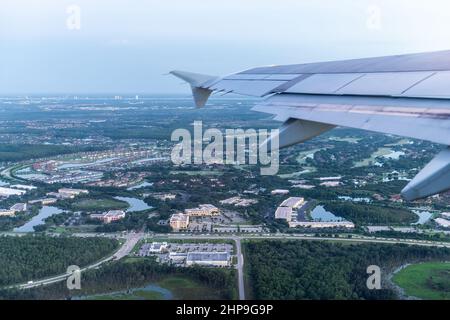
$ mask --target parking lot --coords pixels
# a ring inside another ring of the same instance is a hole
[[[188,255],[195,253],[202,253],[204,254],[209,253],[213,254],[218,253],[228,253],[231,257],[234,253],[234,245],[227,243],[158,243],[155,242],[151,243],[146,243],[142,245],[137,254],[140,257],[152,256],[156,257],[158,262],[163,263],[168,263],[179,266],[185,266]]]

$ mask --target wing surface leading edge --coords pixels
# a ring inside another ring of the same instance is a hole
[[[304,141],[337,126],[349,127],[425,140],[450,146],[450,51],[428,53],[308,64],[254,68],[221,78],[173,70],[172,74],[188,82],[191,86],[196,104],[200,107],[205,105],[210,94],[214,92],[232,93],[267,98],[253,108],[257,111],[273,114],[276,120],[285,122],[280,131],[280,148]],[[401,194],[409,201],[429,196],[450,189],[450,150],[445,149],[405,187]]]

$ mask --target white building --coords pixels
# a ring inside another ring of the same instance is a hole
[[[167,250],[168,244],[167,242],[152,242],[151,246],[149,248],[148,252],[151,253],[161,253]]]
[[[319,184],[322,186],[329,187],[338,187],[342,185],[342,182],[338,181],[327,181]]]
[[[335,176],[333,177],[326,177],[316,178],[321,181],[326,181],[341,180],[342,178],[342,176]]]
[[[37,187],[28,185],[15,184],[17,185],[11,185],[11,188],[25,190],[33,190],[37,189]]]
[[[258,203],[258,200],[254,199],[240,199],[242,200],[234,205],[237,207],[247,207]]]
[[[273,195],[285,195],[289,193],[289,190],[281,189],[274,189],[276,190],[272,190],[271,193]]]
[[[289,207],[295,209],[299,208],[301,206],[305,203],[305,201],[303,197],[291,197],[282,202],[283,203],[279,206],[282,207]]]
[[[175,252],[171,251],[170,253],[169,251],[169,259],[171,263],[179,265],[184,264],[186,260],[186,253]]]
[[[225,267],[230,266],[230,254],[227,252],[188,252],[186,259],[186,266],[198,265],[207,266]]]
[[[448,220],[441,218],[438,218],[434,219],[435,222],[442,227],[447,228],[449,228],[450,226],[450,220]]]
[[[275,215],[275,219],[283,219],[289,222],[291,221],[292,217],[292,213],[293,211],[291,207],[278,207],[276,210]]]
[[[211,204],[203,204],[198,207],[199,208],[185,209],[185,214],[189,215],[190,216],[213,216],[218,215],[220,214],[220,210],[218,208]]]
[[[57,199],[53,198],[45,198],[40,200],[39,201],[43,204],[41,205],[46,205],[53,204],[57,202]]]
[[[189,215],[180,213],[176,213],[178,214],[173,214],[170,219],[170,226],[175,230],[187,229],[187,228],[189,224]]]
[[[254,199],[245,199],[238,196],[237,196],[223,200],[220,201],[220,204],[225,205],[233,205],[237,207],[247,207],[252,205],[258,203],[258,200]]]
[[[0,209],[0,217],[4,217],[6,216],[11,217],[15,216],[16,212],[15,210],[8,210]]]
[[[442,212],[441,215],[442,216],[445,218],[450,218],[450,212]]]
[[[382,231],[390,231],[391,229],[391,227],[387,226],[368,226],[366,227],[368,232],[370,233],[374,233]]]
[[[17,203],[12,206],[11,206],[10,210],[12,210],[16,212],[22,212],[27,210],[27,204],[25,203]]]
[[[306,190],[310,190],[315,188],[315,186],[314,185],[302,184],[297,184],[292,186],[293,188],[297,188]]]
[[[238,196],[234,196],[236,197],[233,197],[226,199],[220,201],[220,204],[225,205],[233,205],[241,201],[241,198]]]
[[[12,188],[0,187],[0,196],[8,197],[11,196],[20,196],[25,194],[26,192],[25,190],[13,189]]]
[[[166,193],[156,193],[152,194],[149,194],[156,199],[162,200],[163,201],[168,200],[172,200],[176,199],[176,194]]]
[[[305,203],[305,202],[304,198],[300,197],[290,197],[282,202],[278,208],[276,210],[275,215],[275,219],[282,219],[288,221],[286,222],[291,222],[293,219],[293,213],[294,209],[297,209]]]
[[[65,195],[69,196],[67,195],[77,196],[81,194],[88,194],[89,192],[88,190],[82,189],[63,188],[62,188],[61,187],[58,191],[59,194]]]
[[[59,199],[72,199],[76,196],[70,193],[64,193],[54,192],[50,192],[46,194],[47,196],[52,197]]]
[[[100,214],[92,214],[90,215],[91,219],[97,219],[101,220],[105,223],[109,223],[125,218],[126,213],[122,210],[111,210],[107,212]]]
[[[57,202],[57,199],[53,198],[43,198],[45,199],[40,199],[28,201],[29,204],[36,204],[41,203],[39,204],[45,205],[52,204]]]

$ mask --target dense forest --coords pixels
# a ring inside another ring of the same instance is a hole
[[[395,208],[384,206],[370,205],[347,203],[329,202],[324,206],[327,210],[354,223],[359,226],[364,225],[393,225],[410,224],[418,221],[418,216],[409,210],[402,208]]]
[[[81,290],[69,291],[66,286],[65,282],[54,284],[49,286],[26,290],[0,290],[0,299],[69,299],[96,294],[112,292],[131,289],[159,281],[165,277],[172,275],[177,275],[190,278],[212,289],[216,292],[218,297],[225,299],[231,299],[235,298],[236,279],[235,270],[221,269],[212,269],[197,267],[182,268],[158,263],[152,258],[135,260],[131,262],[126,260],[110,263],[99,269],[92,269],[82,273],[82,283]]]
[[[397,245],[365,244],[346,245],[324,242],[292,241],[285,242],[277,241],[252,241],[244,243],[247,271],[250,281],[254,299],[286,299],[290,300],[307,299],[396,299],[396,294],[384,278],[396,268],[406,263],[434,260],[450,260],[450,249],[421,247],[417,246]],[[368,276],[366,270],[369,265],[381,266],[383,282],[381,290],[368,290],[366,284]]]
[[[443,233],[410,233],[412,232],[407,233],[399,231],[395,231],[380,231],[372,233],[368,232],[363,233],[367,236],[372,236],[388,238],[405,239],[423,240],[430,241],[435,241],[450,242],[450,235]]]
[[[94,262],[113,253],[118,246],[118,241],[104,238],[73,238],[57,237],[35,236],[4,236],[0,237],[0,287],[11,284],[16,284],[59,274],[66,272],[68,266],[75,265],[82,267]]]
[[[35,144],[0,144],[0,162],[6,162],[19,161],[31,159],[35,159],[52,156],[71,153],[86,151],[94,151],[104,149],[96,147],[76,146],[55,145]]]

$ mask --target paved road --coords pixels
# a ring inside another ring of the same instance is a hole
[[[128,255],[133,249],[139,240],[143,238],[143,233],[131,233],[127,235],[126,240],[122,246],[113,255],[109,256],[104,259],[86,267],[79,270],[83,272],[90,269],[94,269],[99,267],[103,264],[109,261],[114,260],[118,260]],[[14,286],[12,287],[17,287],[21,289],[27,289],[43,285],[47,285],[66,280],[70,275],[67,273],[48,278]]]
[[[243,271],[244,263],[244,257],[242,253],[241,240],[241,239],[237,237],[234,239],[236,244],[237,265],[236,267],[238,271],[238,282],[239,300],[245,300],[244,276],[244,269]]]
[[[167,234],[163,235],[157,235],[158,237],[189,240],[202,239],[212,240],[215,239],[234,240],[236,244],[236,252],[238,261],[236,267],[238,271],[238,282],[239,300],[245,300],[244,271],[243,272],[244,261],[244,257],[242,253],[241,240],[244,239],[276,239],[299,240],[331,241],[372,243],[395,244],[401,243],[411,245],[437,247],[445,247],[450,248],[450,243],[400,239],[385,239],[360,236],[354,236],[351,238],[339,238],[329,237],[325,238],[299,234],[297,235],[275,234],[267,235],[239,236],[229,235],[231,236],[223,235],[203,235],[181,234]],[[146,235],[146,237],[153,237],[155,236]]]
[[[131,233],[126,236],[126,241],[115,254],[80,270],[83,271],[99,267],[106,262],[113,260],[118,260],[124,257],[130,253],[141,238],[154,238],[156,241],[158,238],[169,239],[178,239],[189,240],[202,239],[211,240],[218,239],[235,241],[237,254],[238,262],[236,267],[238,271],[238,278],[239,300],[245,300],[244,276],[243,273],[244,259],[241,246],[241,240],[246,239],[275,239],[298,240],[331,241],[346,242],[398,244],[403,244],[432,247],[445,247],[450,248],[450,243],[419,240],[398,239],[386,238],[388,239],[362,236],[354,236],[351,238],[317,237],[304,234],[291,235],[283,234],[268,234],[232,235],[213,235],[173,234],[155,234]],[[22,289],[36,287],[42,285],[46,285],[66,280],[69,274],[62,274],[60,275],[16,286]],[[78,234],[75,236],[83,237],[100,236],[95,234]],[[108,237],[119,238],[124,236],[117,234],[109,234]]]
[[[120,249],[116,252],[114,256],[114,260],[118,260],[130,254],[133,249],[139,241],[140,240],[144,237],[144,233],[130,233],[127,237],[126,241],[125,242]]]
[[[181,239],[188,240],[203,239],[212,240],[216,239],[231,240],[238,238],[242,240],[245,239],[251,240],[252,239],[275,239],[298,240],[330,241],[341,242],[368,243],[402,244],[422,246],[433,247],[445,247],[450,248],[450,242],[443,242],[420,240],[385,238],[380,238],[361,236],[352,236],[352,238],[342,237],[317,237],[313,235],[299,234],[289,235],[291,234],[265,234],[243,235],[235,236],[237,235],[203,235],[181,234],[158,234],[156,235],[144,235],[148,238],[156,238],[160,237],[164,239]]]

